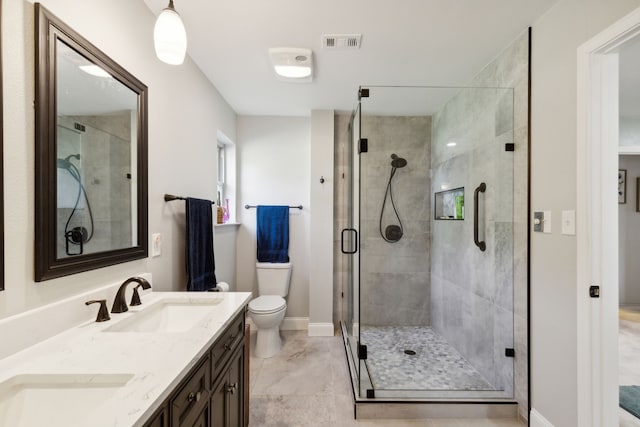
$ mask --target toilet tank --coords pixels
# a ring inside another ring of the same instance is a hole
[[[258,287],[259,295],[277,295],[285,298],[288,294],[292,267],[291,263],[256,263]]]

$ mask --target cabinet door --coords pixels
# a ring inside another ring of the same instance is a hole
[[[218,380],[214,385],[210,406],[211,414],[211,423],[212,427],[244,427],[244,362],[245,358],[244,351],[244,345],[241,345],[232,356],[230,361],[226,368],[221,374]]]
[[[173,398],[171,404],[171,427],[193,427],[195,419],[199,419],[203,409],[208,406],[209,400],[209,396],[208,387],[210,379],[209,361],[207,357],[200,366],[191,373],[183,387]]]
[[[198,417],[193,423],[192,426],[195,427],[209,427],[211,426],[210,421],[210,413],[209,407],[206,407]]]
[[[244,346],[241,346],[232,358],[231,364],[229,368],[228,391],[229,413],[229,417],[227,426],[232,427],[244,427],[244,374]]]
[[[227,401],[226,399],[228,383],[226,374],[221,374],[212,391],[212,396],[210,405],[211,417],[211,427],[225,427],[227,424]]]

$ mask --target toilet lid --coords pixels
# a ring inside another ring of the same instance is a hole
[[[283,308],[286,306],[286,301],[282,297],[275,295],[264,295],[256,298],[249,302],[249,310],[256,313],[269,313],[281,310]]]

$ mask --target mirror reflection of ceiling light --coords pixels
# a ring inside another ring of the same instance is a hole
[[[79,66],[80,69],[86,73],[97,77],[107,78],[111,78],[112,76],[110,74],[100,67],[94,64],[90,64],[92,65],[83,65]]]
[[[313,78],[313,68],[312,51],[308,49],[298,48],[270,48],[268,51],[276,75],[280,80],[290,82],[311,82]]]
[[[449,147],[453,147],[457,145],[457,143],[455,142],[451,142],[447,143],[447,146]]]
[[[186,54],[187,42],[186,30],[180,16],[176,11],[173,4],[173,0],[169,0],[167,8],[163,9],[157,19],[154,29],[154,44],[157,57],[162,61],[168,64],[175,65],[179,65],[183,63]]]

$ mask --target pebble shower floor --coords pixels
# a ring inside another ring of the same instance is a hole
[[[421,326],[366,326],[361,329],[361,342],[367,345],[367,366],[374,389],[388,390],[496,390],[486,379],[443,338],[429,327]]]

